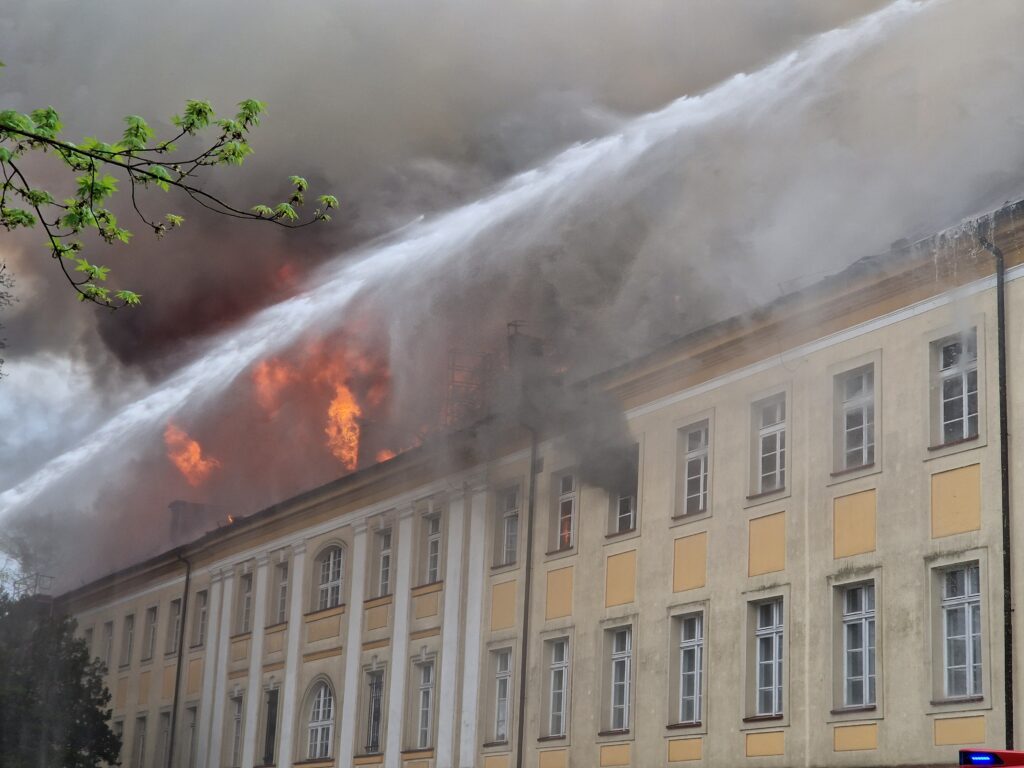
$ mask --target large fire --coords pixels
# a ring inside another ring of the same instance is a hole
[[[253,370],[252,376],[257,401],[263,409],[272,415],[277,411],[280,405],[279,398],[282,390],[299,378],[299,372],[287,363],[277,359],[270,359],[259,362]]]
[[[167,450],[167,456],[181,473],[189,484],[196,487],[203,483],[214,469],[221,466],[221,462],[213,457],[203,455],[202,446],[182,429],[173,423],[168,423],[164,433],[164,439]]]
[[[327,415],[328,419],[324,429],[327,439],[327,444],[332,454],[341,461],[344,467],[350,471],[355,469],[358,463],[360,435],[361,429],[358,419],[362,415],[362,411],[350,389],[344,383],[337,383],[335,387],[335,396],[329,404]]]

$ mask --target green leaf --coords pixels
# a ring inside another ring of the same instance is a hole
[[[155,135],[153,131],[147,123],[142,117],[135,115],[129,115],[124,118],[126,127],[123,133],[121,143],[125,150],[140,150],[145,148],[149,141]]]
[[[337,198],[331,195],[322,195],[318,197],[318,202],[326,208],[330,209],[339,207],[339,202]]]
[[[5,147],[0,147],[0,162],[8,162],[12,156],[10,150]]]
[[[295,221],[297,219],[297,215],[293,207],[287,203],[280,203],[275,208],[273,212],[275,218],[285,218],[291,221]]]
[[[117,191],[118,178],[106,174],[94,176],[90,173],[78,177],[76,196],[83,201],[91,200],[94,204],[102,201]]]
[[[160,189],[166,192],[170,189],[171,176],[167,169],[160,165],[151,165],[147,169],[152,176],[150,178]],[[153,180],[152,175],[158,178]]]
[[[20,227],[30,228],[36,225],[36,217],[28,211],[20,208],[11,208],[6,206],[0,209],[0,225],[10,230]]]
[[[308,183],[306,179],[302,177],[293,175],[289,177],[289,181],[295,186],[298,191],[302,192],[308,190]]]
[[[224,144],[217,153],[218,162],[231,165],[241,165],[246,157],[254,151],[250,147],[245,141],[229,141]]]
[[[115,297],[121,300],[128,306],[138,306],[141,301],[141,295],[129,290],[120,290],[115,293]]]
[[[274,217],[274,210],[269,207],[270,206],[260,204],[253,207],[252,209],[258,216],[270,218]]]
[[[30,189],[25,196],[33,205],[40,206],[54,203],[54,199],[48,191],[40,189]]]
[[[259,116],[265,109],[265,103],[252,99],[246,99],[238,104],[239,110],[236,116],[236,120],[244,126],[255,126],[259,124]]]
[[[165,215],[165,218],[171,227],[179,227],[183,224],[185,220],[182,216],[169,213]]]
[[[209,102],[201,100],[188,100],[184,112],[181,116],[172,116],[172,123],[187,133],[193,134],[209,125],[214,116],[214,112]]]
[[[35,125],[29,116],[18,112],[14,110],[0,110],[0,129],[7,128],[11,128],[32,133],[35,129]]]
[[[36,127],[36,133],[45,138],[54,139],[62,128],[59,115],[51,105],[47,107],[35,110],[31,114],[31,118]]]

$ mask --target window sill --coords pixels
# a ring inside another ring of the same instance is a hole
[[[339,615],[344,613],[346,609],[346,603],[341,603],[337,605],[327,608],[310,611],[304,614],[304,619],[309,620],[328,617],[334,615]]]
[[[605,730],[597,732],[598,737],[614,737],[628,735],[630,734],[630,729],[620,729],[616,730]]]
[[[251,637],[251,631],[245,631],[229,636],[229,641],[233,642],[241,640],[250,639]]]
[[[268,625],[264,628],[266,632],[270,632],[279,631],[287,627],[288,621],[284,621],[282,622],[278,622],[272,625]],[[255,768],[268,768],[258,766]]]
[[[495,573],[499,572],[503,572],[507,570],[514,570],[517,566],[517,561],[511,561],[511,562],[492,565],[490,570]]]
[[[552,550],[545,553],[545,556],[551,559],[557,559],[571,556],[576,554],[576,548],[574,547]]]
[[[393,600],[393,596],[391,593],[383,595],[377,597],[364,600],[363,607],[367,609],[383,605],[391,604]]]
[[[768,499],[770,497],[783,494],[788,489],[784,486],[779,488],[766,491],[760,492],[746,496],[746,502],[755,502]]]
[[[696,728],[700,728],[702,725],[702,721],[693,721],[695,722],[675,723],[666,724],[666,729],[673,730],[679,730]]]
[[[621,537],[625,537],[634,534],[636,534],[638,529],[635,527],[630,529],[606,534],[604,539],[616,539]]]
[[[507,746],[509,742],[506,740],[496,741],[486,742],[482,744],[482,749],[488,749],[498,747]]]
[[[356,759],[365,758],[383,758],[383,751],[379,751],[375,752],[368,752],[358,753],[352,756]]]
[[[784,714],[773,714],[769,715],[757,715],[745,717],[742,720],[743,723],[770,722],[771,721],[780,721],[784,719]]]
[[[670,525],[674,525],[702,520],[709,518],[712,515],[710,509],[704,511],[692,513],[677,514],[670,517]]]
[[[877,711],[877,705],[867,705],[863,706],[855,706],[839,708],[830,710],[830,715],[842,715],[849,714],[873,712]]]
[[[974,442],[979,440],[980,435],[974,435],[972,436],[958,439],[939,444],[931,445],[926,449],[930,452],[940,451],[948,448],[952,448]]]
[[[399,753],[403,756],[403,759],[432,759],[434,756],[434,747],[426,747],[428,748],[403,750]]]
[[[986,698],[982,695],[978,695],[974,696],[953,697],[929,701],[931,706],[941,706],[948,705],[967,704],[983,702]]]
[[[334,758],[329,757],[325,758],[308,759],[293,762],[293,766],[314,765],[320,765],[329,766],[334,764]]]
[[[537,739],[538,743],[547,743],[559,741],[563,741],[567,738],[565,734],[559,735],[548,735],[542,736]]]
[[[410,596],[415,597],[442,591],[444,583],[443,579],[427,583],[412,588]]]
[[[201,642],[199,643],[194,643],[189,645],[189,650],[192,651],[198,650],[203,648],[206,642]]]
[[[875,468],[875,462],[847,468],[842,470],[831,472],[830,477],[834,479],[843,477],[861,472],[866,472]]]

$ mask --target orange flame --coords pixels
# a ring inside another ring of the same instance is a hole
[[[328,419],[325,429],[327,444],[333,455],[341,461],[345,468],[351,471],[357,467],[360,435],[360,426],[357,419],[363,414],[351,391],[345,384],[335,384],[335,395],[328,408]]]
[[[298,372],[286,363],[276,359],[262,360],[253,370],[252,377],[256,392],[256,400],[264,410],[272,414],[277,411],[280,406],[278,399],[281,392],[284,388],[298,379]]]
[[[375,457],[375,461],[378,463],[388,461],[396,456],[396,452],[389,449],[383,449],[378,451]]]
[[[168,457],[181,473],[189,484],[195,487],[204,482],[213,470],[221,466],[221,462],[213,457],[204,457],[199,443],[190,437],[184,430],[172,423],[168,423],[164,433],[164,438]]]

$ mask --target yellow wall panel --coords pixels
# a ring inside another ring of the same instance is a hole
[[[602,745],[600,749],[600,766],[604,768],[612,766],[628,766],[630,763],[630,744],[624,744]]]
[[[834,555],[835,559],[874,551],[876,546],[876,491],[872,489],[858,493],[839,497],[834,500],[833,523]]]
[[[138,678],[137,697],[138,703],[143,704],[147,703],[149,699],[150,686],[151,680],[151,672],[148,670],[140,673]]]
[[[415,618],[420,619],[436,616],[439,611],[439,592],[432,592],[432,593],[421,595],[414,598],[414,612]]]
[[[375,630],[384,628],[388,625],[389,611],[389,604],[379,605],[366,609],[365,614],[366,630]],[[338,631],[334,634],[340,634],[340,618],[338,624]]]
[[[702,745],[703,739],[699,737],[697,738],[671,739],[668,743],[668,762],[678,762],[698,760],[702,759]]]
[[[749,520],[748,567],[748,576],[752,576],[785,570],[786,561],[786,546],[785,511]]]
[[[934,742],[936,746],[941,746],[984,743],[986,734],[985,719],[983,715],[976,716],[936,719],[934,723]]]
[[[573,583],[573,566],[547,572],[545,619],[553,619],[572,615]]]
[[[972,465],[931,475],[931,525],[932,537],[936,538],[979,529],[981,516],[980,483],[980,464]]]
[[[673,584],[673,591],[678,592],[702,587],[706,585],[707,562],[707,532],[702,532],[675,540],[674,549]]]
[[[509,768],[510,764],[510,758],[508,754],[503,754],[501,755],[489,755],[485,757],[484,764],[484,768]]]
[[[309,642],[313,642],[339,636],[341,629],[341,615],[335,615],[324,618],[311,621],[307,625],[307,637]],[[381,606],[384,610],[384,618],[385,624],[387,619],[387,606]]]
[[[265,644],[265,648],[268,653],[281,652],[284,647],[285,631],[282,629],[266,633]]]
[[[852,751],[877,749],[878,743],[878,728],[877,723],[842,726],[836,726],[833,733],[834,751]]]
[[[782,730],[765,732],[747,733],[746,738],[746,757],[772,756],[785,755],[785,734]]]
[[[607,557],[606,562],[606,578],[605,603],[606,607],[621,605],[633,602],[635,598],[636,570],[636,550],[632,550]]]
[[[166,700],[172,698],[175,681],[176,666],[169,665],[164,667],[162,675],[161,690],[161,699]]]
[[[239,661],[244,660],[248,657],[249,651],[249,640],[248,637],[236,640],[231,642],[230,654],[232,661]]]
[[[548,750],[540,752],[539,763],[539,768],[567,768],[567,750],[563,749],[558,749],[554,750]]]
[[[186,692],[189,694],[199,694],[201,686],[203,667],[203,661],[201,657],[189,659],[187,670],[187,677]]]
[[[126,703],[128,683],[128,677],[123,677],[118,679],[115,690],[114,697],[114,707],[119,709],[124,708]]]
[[[491,621],[490,627],[491,631],[510,628],[515,625],[516,592],[517,585],[516,581],[508,581],[492,586]]]

